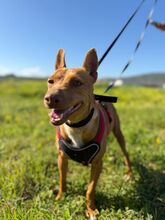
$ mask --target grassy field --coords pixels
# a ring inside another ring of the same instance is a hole
[[[63,220],[85,219],[85,193],[89,176],[89,168],[84,167],[74,162],[70,161],[68,180],[68,191],[66,195],[60,202],[56,202],[54,198],[54,189],[58,189],[58,174],[56,148],[54,142],[54,136],[55,130],[53,126],[49,124],[48,111],[43,105],[43,97],[46,90],[46,82],[42,81],[27,81],[10,79],[8,80],[0,81],[0,219],[5,220],[48,220],[52,219]],[[125,168],[123,162],[123,156],[113,136],[109,137],[109,144],[104,160],[104,167],[97,187],[96,198],[96,202],[100,212],[98,219],[103,220],[152,220],[165,220],[165,90],[152,88],[128,87],[124,86],[121,88],[115,88],[109,94],[119,96],[119,102],[115,105],[118,110],[122,124],[122,128],[127,142],[127,147],[133,164],[133,168],[135,179],[129,182],[124,181]],[[95,90],[99,93],[103,92],[103,86],[98,85]]]

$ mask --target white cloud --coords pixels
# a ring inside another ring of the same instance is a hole
[[[26,68],[20,69],[20,71],[18,71],[18,75],[20,76],[33,77],[41,77],[45,75],[45,74],[40,67],[28,67]]]
[[[12,73],[11,69],[5,66],[1,65],[0,66],[0,75],[5,75],[11,73]]]
[[[28,77],[43,77],[47,75],[41,68],[41,67],[36,66],[32,67],[29,67],[17,69],[10,68],[2,65],[0,65],[0,75],[3,76],[8,74],[12,74],[10,73],[17,75],[15,76]]]

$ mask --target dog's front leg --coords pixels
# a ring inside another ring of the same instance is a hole
[[[95,190],[97,182],[99,178],[102,168],[102,160],[98,161],[98,160],[94,162],[93,162],[91,166],[91,173],[90,180],[87,191],[86,195],[87,209],[87,215],[91,220],[95,219],[95,217],[98,211],[96,210],[94,198],[95,194]]]
[[[59,185],[59,189],[58,193],[56,197],[56,200],[59,200],[62,196],[63,193],[66,192],[66,180],[68,165],[68,160],[64,153],[60,150],[59,149],[58,156],[58,164],[59,174],[60,180]]]

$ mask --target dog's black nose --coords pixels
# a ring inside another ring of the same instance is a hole
[[[44,99],[48,105],[49,103],[50,105],[51,100],[51,96],[49,95],[45,95]]]
[[[46,95],[45,95],[44,99],[46,103],[46,104],[50,105],[48,104],[56,104],[60,102],[60,98],[59,95],[55,95],[54,93],[54,95],[48,94]]]

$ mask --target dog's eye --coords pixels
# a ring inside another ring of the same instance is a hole
[[[82,82],[79,80],[73,80],[72,83],[73,88],[74,87],[78,87],[82,85]]]
[[[48,79],[48,84],[54,84],[54,80],[52,79]]]
[[[58,76],[57,76],[56,80],[63,80],[64,78],[64,76],[62,75]]]

